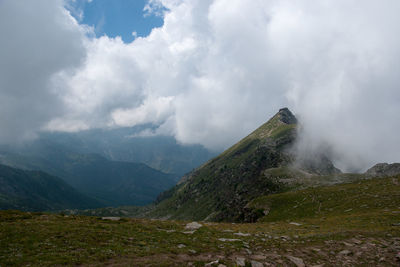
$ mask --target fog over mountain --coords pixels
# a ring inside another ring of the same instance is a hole
[[[0,139],[2,143],[16,142],[34,137],[38,131],[77,131],[93,128],[129,127],[149,123],[160,126],[155,130],[142,133],[172,135],[183,144],[201,144],[210,149],[221,149],[230,146],[267,120],[281,107],[287,106],[295,113],[302,125],[299,150],[317,150],[322,147],[330,151],[337,166],[345,170],[365,169],[377,161],[400,161],[400,145],[397,141],[400,128],[400,27],[400,2],[395,0],[365,1],[328,0],[324,1],[255,0],[195,0],[187,1],[165,0],[150,0],[146,11],[158,13],[163,9],[164,25],[153,30],[149,36],[136,38],[132,43],[124,43],[120,38],[94,37],[92,28],[78,23],[68,10],[69,0],[46,0],[28,1],[0,0],[0,59]]]

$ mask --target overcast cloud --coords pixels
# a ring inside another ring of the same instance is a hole
[[[400,129],[400,2],[396,0],[368,1],[329,0],[325,1],[245,0],[200,0],[182,1],[172,0],[152,1],[146,12],[160,12],[160,3],[169,10],[164,15],[164,27],[156,29],[146,38],[138,38],[130,44],[123,43],[121,39],[104,36],[100,38],[88,37],[90,30],[79,24],[64,10],[62,1],[46,0],[30,1],[0,0],[0,59],[0,124],[2,128],[0,139],[4,141],[31,135],[38,129],[74,131],[96,127],[119,127],[150,123],[159,125],[158,133],[173,135],[181,143],[199,143],[211,149],[223,149],[234,143],[264,122],[283,106],[288,106],[301,119],[303,132],[300,148],[309,147],[331,146],[337,164],[344,169],[363,169],[378,161],[400,161],[400,146],[397,133]]]

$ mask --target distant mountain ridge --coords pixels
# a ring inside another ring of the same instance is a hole
[[[210,151],[199,145],[181,145],[171,136],[147,136],[142,134],[144,130],[150,132],[154,129],[150,126],[136,126],[136,127],[113,129],[95,129],[74,133],[63,133],[59,132],[45,133],[41,133],[37,139],[16,150],[12,146],[9,150],[22,154],[33,153],[39,154],[44,150],[50,149],[65,151],[78,154],[97,154],[113,161],[121,161],[128,162],[143,163],[153,168],[166,173],[176,174],[180,176],[190,171],[211,158],[218,154]]]
[[[45,151],[39,156],[37,155],[29,156],[17,154],[6,154],[1,160],[2,162],[15,167],[30,170],[41,170],[61,178],[66,182],[81,192],[95,199],[104,206],[141,205],[148,204],[155,200],[159,193],[173,186],[176,182],[176,176],[171,174],[166,174],[151,168],[144,164],[140,163],[111,161],[99,155],[93,154],[79,154],[61,151],[55,151],[50,149]]]
[[[197,169],[183,177],[176,187],[161,194],[158,199],[158,203],[153,211],[149,213],[150,217],[178,219],[210,220],[217,221],[232,221],[243,220],[243,210],[248,202],[255,197],[287,191],[297,183],[302,183],[297,177],[311,177],[323,174],[327,175],[340,173],[327,158],[316,163],[309,160],[304,160],[300,163],[296,162],[295,156],[291,149],[295,142],[297,135],[297,119],[287,108],[283,108],[267,122],[250,134],[215,158],[209,161]]]
[[[0,209],[15,209],[27,211],[37,211],[56,210],[76,208],[75,209],[93,208],[102,206],[99,202],[82,194],[76,190],[59,178],[40,171],[29,171],[13,168],[0,164]]]

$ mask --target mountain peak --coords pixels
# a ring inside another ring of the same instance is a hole
[[[297,124],[297,120],[296,118],[289,109],[285,107],[280,109],[273,117],[253,132],[246,138],[253,138],[262,139],[269,138],[276,139],[276,137],[280,137],[283,135],[288,134],[292,135],[295,129]]]
[[[282,108],[281,108],[277,114],[279,116],[279,120],[284,123],[287,124],[295,124],[297,123],[297,119],[296,118],[290,110],[286,107]]]

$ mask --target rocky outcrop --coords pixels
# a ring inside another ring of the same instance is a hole
[[[385,163],[379,163],[374,166],[366,171],[365,174],[366,175],[372,177],[385,177],[399,175],[400,173],[400,163],[395,163],[391,164]]]

